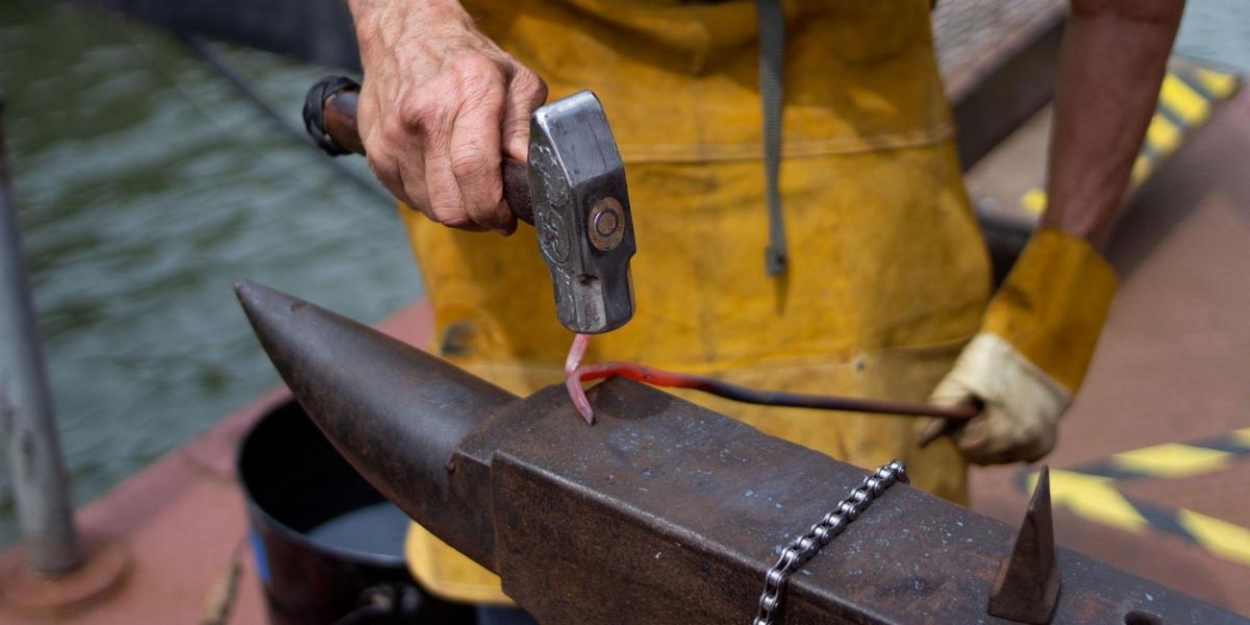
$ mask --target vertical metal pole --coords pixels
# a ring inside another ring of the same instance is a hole
[[[82,564],[83,554],[73,520],[66,475],[54,418],[23,260],[16,210],[10,188],[10,175],[3,129],[4,95],[0,92],[0,440],[6,449],[28,566],[35,573],[52,576],[68,573]]]

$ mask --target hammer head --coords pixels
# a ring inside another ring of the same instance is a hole
[[[535,223],[541,253],[550,269],[559,323],[575,333],[590,334],[608,332],[631,320],[635,307],[628,264],[636,249],[623,163],[600,102],[592,92],[583,91],[538,108],[531,118],[531,136],[528,160],[528,171]]]

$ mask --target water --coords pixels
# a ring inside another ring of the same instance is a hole
[[[10,100],[5,116],[24,243],[75,502],[84,503],[278,382],[233,298],[232,282],[247,276],[370,323],[421,295],[420,281],[391,205],[374,192],[350,183],[320,162],[321,156],[284,134],[196,56],[163,32],[80,9],[11,0],[0,2],[0,84]],[[263,53],[215,46],[272,103],[296,122],[306,87],[325,71]],[[0,545],[16,536],[7,470],[0,467]]]
[[[347,513],[324,523],[307,532],[306,536],[315,543],[324,546],[358,553],[397,558],[402,558],[405,533],[409,524],[409,517],[390,501],[383,501]]]

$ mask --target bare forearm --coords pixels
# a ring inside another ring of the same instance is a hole
[[[346,0],[354,21],[356,33],[363,57],[387,53],[395,48],[405,44],[411,45],[407,40],[415,39],[419,41],[444,33],[461,31],[472,28],[472,21],[457,0],[422,0],[418,1],[392,0]],[[426,41],[425,46],[434,43]]]
[[[1150,120],[1185,0],[1072,0],[1072,12],[1062,50],[1049,164],[1048,207],[1042,219],[1043,225],[1059,228],[1081,237],[1101,248],[1106,242],[1120,207],[1142,139]]]

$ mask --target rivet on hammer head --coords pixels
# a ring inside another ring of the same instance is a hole
[[[595,248],[601,251],[608,251],[619,245],[624,236],[625,224],[622,205],[615,198],[606,197],[597,201],[592,208],[588,219],[589,223],[588,233],[591,241]]]
[[[1009,556],[1003,560],[990,597],[987,610],[990,615],[1036,625],[1049,624],[1056,608],[1061,584],[1060,573],[1056,562],[1048,467],[1043,467],[1022,525],[1016,537],[1014,548]]]

